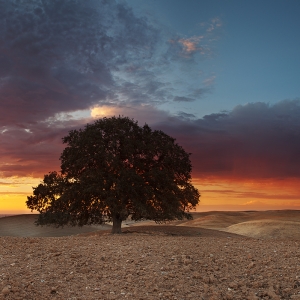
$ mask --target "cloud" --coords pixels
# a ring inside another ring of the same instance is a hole
[[[220,29],[218,28],[222,27],[223,23],[222,25],[222,20],[220,18],[216,17],[215,18],[214,17],[208,25],[208,28],[205,30],[210,33],[214,31],[216,31],[216,29]]]
[[[197,88],[192,90],[190,94],[187,95],[193,99],[198,100],[204,98],[204,97],[206,94],[211,92],[211,86],[206,86],[208,87],[201,88]]]
[[[82,119],[77,119],[68,118],[68,115],[54,116],[53,118],[49,118],[44,122],[15,126],[5,126],[0,133],[0,175],[2,178],[18,176],[21,177],[29,177],[41,178],[46,174],[51,171],[60,169],[60,163],[59,158],[65,146],[62,142],[62,137],[66,136],[70,130],[82,128],[88,123],[92,123],[99,118],[114,116],[127,116],[134,119],[138,117],[139,125],[142,126],[146,123],[151,124],[159,123],[162,120],[167,120],[172,117],[169,113],[159,110],[153,106],[149,105],[134,105],[130,106],[114,105],[99,105],[92,108],[89,117]]]
[[[191,102],[195,101],[195,99],[187,97],[179,96],[175,96],[173,100],[175,102]]]
[[[158,104],[170,101],[177,95],[172,82],[167,79],[178,66],[174,63],[185,64],[186,60],[179,53],[191,54],[205,48],[201,41],[206,38],[201,35],[187,38],[177,36],[171,39],[174,34],[155,27],[146,17],[135,15],[130,7],[123,2],[99,0],[77,1],[73,0],[57,1],[22,1],[0,1],[0,126],[9,124],[38,122],[61,112],[72,112],[89,108],[97,104],[101,105],[124,102]],[[170,47],[168,40],[173,40],[174,44]],[[205,45],[209,44],[206,40]]]
[[[161,40],[160,33],[146,18],[136,16],[131,9],[123,2],[101,0],[97,1],[89,0],[84,1],[66,0],[40,1],[36,0],[19,2],[14,0],[8,2],[0,0],[0,173],[1,177],[22,176],[39,176],[59,167],[59,156],[63,148],[61,140],[71,129],[82,127],[92,119],[80,115],[95,106],[136,104],[161,103],[168,97],[167,84],[157,78],[155,70],[157,64],[155,56]]]
[[[103,112],[107,115],[122,115],[129,116],[135,119],[137,115],[140,126],[147,122],[152,128],[162,130],[176,138],[178,143],[183,146],[186,151],[192,153],[191,158],[193,166],[193,178],[215,178],[233,180],[246,180],[300,178],[300,100],[284,100],[273,105],[257,102],[238,106],[229,112],[223,112],[207,115],[200,119],[191,114],[180,112],[175,116],[149,105],[108,107],[94,107],[94,117],[100,116]],[[240,197],[248,197],[265,198],[264,194],[247,192],[247,194],[235,193]],[[270,196],[284,199],[287,195],[272,195]]]
[[[209,87],[213,85],[215,81],[216,77],[215,75],[210,77],[209,77],[204,80],[204,83],[206,87]]]
[[[200,119],[195,118],[195,116],[181,112],[176,116],[148,104],[130,105],[95,105],[91,112],[92,116],[83,120],[63,119],[59,122],[55,117],[52,125],[49,121],[42,123],[34,124],[27,124],[27,127],[6,126],[0,135],[0,170],[2,177],[23,176],[41,177],[50,171],[59,169],[59,157],[64,147],[60,139],[72,129],[79,128],[99,117],[124,115],[138,120],[141,126],[147,123],[154,129],[159,129],[176,138],[177,142],[188,152],[192,153],[193,177],[197,179],[208,178],[235,180],[248,180],[300,178],[300,100],[284,100],[273,105],[257,102],[238,106],[229,112],[223,112],[207,115]],[[254,193],[239,195],[239,197],[249,197],[264,198],[265,194]]]
[[[193,58],[197,55],[199,55],[202,57],[211,57],[214,53],[214,45],[216,41],[220,39],[222,31],[222,21],[219,17],[215,17],[208,22],[204,22],[200,23],[199,31],[202,33],[200,34],[189,37],[175,36],[169,39],[169,47],[168,56],[174,59],[181,57],[189,60]]]
[[[158,33],[145,19],[135,16],[130,8],[124,4],[120,4],[114,1],[76,1],[72,0],[60,1],[39,1],[21,2],[17,1],[1,2],[0,18],[2,23],[0,27],[0,61],[1,65],[0,78],[0,125],[40,121],[59,112],[68,112],[85,109],[98,103],[105,103],[115,96],[113,91],[118,91],[119,85],[115,78],[116,72],[120,72],[124,69],[130,67],[133,61],[138,64],[142,60],[146,62],[152,56],[159,38]]]
[[[200,45],[200,41],[205,37],[203,36],[195,36],[193,37],[184,39],[184,38],[179,39],[178,41],[183,47],[183,51],[188,54],[198,51],[203,51],[203,49]]]
[[[199,54],[201,56],[210,56],[212,50],[209,44],[205,39],[205,36],[194,36],[187,38],[189,37],[180,37],[176,36],[169,40],[169,43],[170,47],[168,53],[168,55],[173,58],[172,59],[176,60],[179,58],[191,59],[195,57],[195,55]]]
[[[49,119],[44,122],[16,126],[6,126],[4,131],[0,132],[0,175],[2,178],[19,176],[20,177],[37,177],[41,178],[45,174],[53,170],[58,170],[60,165],[59,157],[64,147],[61,140],[63,136],[67,135],[69,131],[83,126],[90,121],[90,119],[78,120],[62,120],[60,121],[53,117],[53,120]]]
[[[199,119],[193,119],[173,118],[155,125],[169,134],[177,138],[178,143],[183,145],[186,150],[192,153],[191,157],[194,171],[194,177],[217,177],[253,179],[266,178],[300,178],[300,100],[285,100],[272,105],[260,102],[237,106],[232,111],[212,114]]]
[[[178,79],[174,77],[174,71],[184,70],[190,74],[196,74],[198,70],[197,54],[210,49],[209,34],[192,37],[181,37],[157,27],[145,17],[136,15],[124,1],[86,0],[21,1],[16,0],[6,1],[0,0],[0,176],[5,177],[22,176],[41,177],[49,171],[59,168],[59,156],[64,146],[60,140],[70,130],[82,127],[96,116],[104,116],[100,113],[104,108],[106,116],[113,114],[128,116],[139,119],[140,123],[169,125],[178,122],[184,126],[195,127],[196,118],[179,113],[177,117],[158,109],[160,104],[179,102],[187,102],[197,99],[207,92],[207,86],[201,87],[198,79],[188,85],[190,90],[185,94],[183,89],[177,86]],[[193,58],[193,62],[182,55],[182,51]],[[185,86],[186,78],[181,84]],[[91,109],[93,117],[88,114]],[[186,77],[183,71],[180,76]]]
[[[118,105],[120,106],[97,106],[93,108],[91,114],[93,118],[100,118],[104,116],[108,117],[115,116],[127,116],[138,121],[139,125],[142,126],[146,123],[149,124],[154,125],[161,122],[161,120],[165,120],[167,122],[173,118],[173,116],[167,112],[160,110],[153,106],[149,105],[144,105],[124,106]]]
[[[169,43],[166,42],[171,34],[157,28],[145,16],[138,16],[123,2],[101,0],[97,1],[90,0],[82,1],[69,0],[61,1],[40,1],[36,0],[20,2],[16,0],[0,2],[0,127],[10,124],[15,124],[39,122],[60,113],[67,113],[87,109],[96,105],[128,103],[149,104],[154,105],[169,102],[177,96],[172,82],[168,80],[168,74],[173,73],[177,66],[172,66],[175,62],[184,64],[185,60],[179,55],[170,55]],[[189,38],[176,37],[176,45],[180,44],[186,52],[194,52],[193,48],[201,40],[201,36]]]
[[[191,89],[190,93],[187,94],[187,96],[175,96],[173,99],[174,102],[194,102],[194,101],[202,99],[207,93],[211,92],[211,88],[209,87],[205,87],[203,88],[199,88]]]
[[[177,116],[182,119],[187,119],[187,120],[191,119],[195,119],[197,117],[193,114],[187,113],[181,111],[177,113]]]

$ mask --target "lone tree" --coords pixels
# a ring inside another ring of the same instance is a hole
[[[133,220],[151,219],[157,222],[161,222],[192,217],[188,212],[198,204],[200,195],[198,191],[191,183],[191,163],[188,155],[182,147],[175,143],[175,139],[160,131],[152,131],[148,125],[141,127],[134,121],[126,117],[120,117],[103,118],[91,124],[86,125],[84,129],[73,130],[63,139],[63,143],[67,144],[61,155],[61,173],[50,172],[38,186],[33,188],[33,195],[26,200],[27,207],[40,213],[37,225],[53,224],[57,226],[70,225],[102,224],[106,222],[113,222],[112,233],[121,233],[121,223],[129,217]]]

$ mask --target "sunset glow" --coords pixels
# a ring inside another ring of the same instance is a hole
[[[198,187],[202,194],[201,202],[196,211],[225,210],[258,210],[291,209],[300,209],[300,205],[299,201],[300,197],[299,184],[299,179],[278,180],[246,181],[236,180],[229,181],[225,179],[214,179],[210,178],[201,184],[201,180],[197,181],[195,185]]]
[[[196,211],[229,210],[235,211],[246,210],[264,210],[287,209],[300,209],[299,197],[300,199],[299,183],[299,179],[279,180],[247,181],[237,180],[229,180],[218,178],[214,178],[200,179],[194,178],[193,183],[201,192],[201,199]],[[34,181],[28,180],[30,184],[26,184],[26,180],[24,177],[23,182],[19,187],[10,186],[2,187],[0,192],[1,198],[1,213],[7,214],[26,213],[30,213],[25,204],[27,197],[32,194],[32,186],[38,186],[39,180]]]
[[[99,118],[108,117],[120,114],[121,112],[117,108],[105,106],[101,106],[103,107],[94,107],[91,111],[91,117],[96,119]]]

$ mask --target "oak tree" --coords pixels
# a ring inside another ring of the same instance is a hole
[[[200,195],[198,191],[191,183],[191,172],[192,168],[188,153],[176,143],[175,139],[158,130],[153,130],[147,125],[140,127],[134,120],[120,116],[97,120],[92,124],[86,125],[84,129],[72,130],[63,140],[66,146],[61,155],[61,171],[48,173],[39,185],[33,188],[33,195],[28,197],[26,203],[28,208],[39,211],[38,225],[53,224],[57,226],[70,225],[102,224],[106,222],[113,222],[112,233],[121,233],[121,222],[128,218],[136,221],[146,219],[162,222],[178,219],[192,218],[188,212],[198,204]]]

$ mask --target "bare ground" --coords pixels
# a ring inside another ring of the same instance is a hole
[[[146,299],[300,299],[300,254],[298,241],[267,241],[248,238],[207,229],[187,228],[183,233],[167,226],[147,227],[140,226],[126,229],[124,235],[112,235],[104,231],[84,236],[45,238],[0,237],[0,290],[2,299]]]
[[[0,299],[103,299],[198,299],[202,300],[225,299],[300,299],[300,238],[256,239],[221,231],[206,228],[183,226],[179,223],[175,226],[136,226],[125,228],[122,235],[112,235],[107,231],[86,232],[76,236],[56,237],[14,237],[4,236],[0,237]],[[241,223],[247,222],[244,218]],[[224,222],[228,222],[228,216]],[[294,222],[293,218],[288,218]]]

